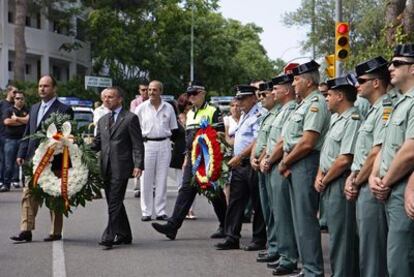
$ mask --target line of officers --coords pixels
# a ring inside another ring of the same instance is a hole
[[[299,276],[325,276],[318,215],[323,218],[329,231],[329,253],[332,276],[368,276],[372,277],[391,276],[407,277],[414,276],[414,221],[404,205],[413,207],[414,203],[404,203],[406,187],[414,168],[414,44],[402,44],[395,47],[393,58],[389,62],[382,57],[373,58],[356,66],[355,73],[327,81],[328,91],[326,99],[318,89],[319,79],[318,64],[314,61],[298,65],[291,73],[282,75],[260,85],[258,96],[267,113],[263,115],[254,102],[257,88],[250,86],[238,86],[236,98],[244,112],[235,135],[234,158],[229,162],[233,167],[230,187],[234,202],[243,197],[234,195],[242,192],[241,186],[248,190],[250,181],[258,177],[261,209],[266,227],[267,250],[258,253],[257,262],[266,262],[273,270],[273,275],[283,275],[298,272],[297,267],[299,259],[303,266]],[[226,226],[226,240],[216,245],[218,249],[238,248],[241,226]],[[356,101],[359,97],[365,98],[370,104],[367,114],[361,114]],[[237,207],[234,213],[235,218],[241,217],[242,207]],[[244,139],[250,136],[256,137],[252,144]],[[253,101],[248,110],[246,102]],[[229,209],[233,206],[230,199]],[[246,159],[251,162],[243,164]]]

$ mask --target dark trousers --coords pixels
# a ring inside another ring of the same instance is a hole
[[[251,199],[252,207],[254,212],[253,223],[253,229],[252,242],[265,245],[266,241],[266,226],[264,220],[260,202],[259,194],[258,177],[257,173],[253,170],[247,161],[240,166],[232,170],[230,185],[230,195],[229,204],[226,215],[226,221],[225,225],[226,235],[228,240],[236,241],[240,239],[240,233],[242,225],[242,221],[245,208],[250,198]]]
[[[9,187],[11,182],[18,182],[19,180],[19,168],[16,162],[17,154],[20,140],[18,139],[7,139],[5,140],[4,151],[4,184]]]
[[[4,181],[4,155],[4,147],[5,139],[1,134],[0,136],[0,183],[3,183]]]
[[[197,193],[197,188],[191,183],[193,175],[192,172],[192,166],[190,162],[188,162],[183,171],[183,175],[182,186],[179,191],[174,208],[172,216],[167,221],[176,228],[180,228],[194,200]],[[219,194],[215,198],[211,200],[213,207],[220,224],[220,227],[224,228],[225,217],[226,213],[227,206],[225,196],[222,190],[220,188]],[[191,159],[188,156],[187,159]]]
[[[102,241],[113,241],[117,235],[118,236],[127,239],[127,240],[132,239],[131,229],[123,202],[125,195],[128,179],[124,179],[108,178],[105,182],[105,191],[106,199],[108,206],[108,224],[105,230],[102,235]]]

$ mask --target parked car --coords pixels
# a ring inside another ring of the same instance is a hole
[[[72,109],[74,112],[74,120],[78,123],[78,127],[89,126],[92,122],[93,124],[93,101],[79,98],[77,97],[59,97],[59,100],[63,103],[72,107]]]
[[[212,96],[210,100],[210,104],[214,105],[220,109],[220,110],[223,114],[227,114],[229,112],[230,108],[230,103],[234,97],[232,96]]]

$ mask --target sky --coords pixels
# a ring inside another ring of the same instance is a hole
[[[244,23],[254,23],[263,28],[263,33],[260,35],[262,44],[266,50],[269,57],[274,60],[280,58],[286,62],[299,57],[310,56],[310,53],[301,53],[300,48],[300,41],[305,39],[307,29],[291,28],[286,27],[282,22],[282,17],[284,13],[296,10],[301,5],[301,0],[290,0],[286,1],[282,0],[219,0],[220,11],[224,17],[238,20]]]

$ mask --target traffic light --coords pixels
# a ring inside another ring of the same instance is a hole
[[[348,59],[350,50],[349,39],[349,24],[345,22],[336,22],[335,37],[335,59],[339,61],[344,61]]]
[[[328,77],[330,78],[334,78],[336,77],[335,72],[335,56],[336,55],[333,54],[325,56],[326,68],[325,70]]]

